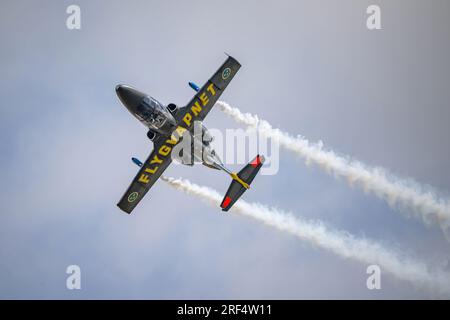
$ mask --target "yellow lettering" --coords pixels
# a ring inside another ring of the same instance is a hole
[[[212,83],[207,87],[207,91],[211,93],[212,96],[214,96],[216,92],[215,93],[214,84]]]
[[[173,135],[172,134],[171,139],[166,140],[166,143],[173,145],[175,145],[178,141],[175,139],[173,139]]]
[[[158,158],[158,154],[157,156],[156,154],[150,162],[151,164],[158,163],[159,163],[159,164],[163,162],[162,160]]]
[[[146,167],[145,172],[152,174],[153,174],[157,171],[159,167],[157,166],[153,167],[155,168],[149,169],[151,168],[147,168]]]
[[[164,145],[159,149],[159,153],[164,156],[166,156],[170,153],[171,149],[171,147]]]
[[[209,100],[206,94],[205,93],[204,91],[200,96],[201,97],[199,97],[202,102],[203,106],[206,106],[208,104]]]
[[[149,178],[148,175],[144,174],[142,174],[139,179],[138,181],[146,184],[149,182]]]
[[[182,137],[183,133],[188,129],[183,128],[185,127],[178,126],[172,134],[170,139],[176,142],[174,144],[179,141],[180,137]]]
[[[190,113],[186,113],[186,114],[183,118],[183,120],[188,127],[192,124],[191,123],[192,117]]]
[[[193,112],[195,116],[199,116],[197,115],[201,112],[202,108],[197,100],[191,108],[192,113]]]
[[[182,136],[183,134],[187,129],[183,127],[179,126],[176,128],[176,132],[180,135],[178,136]]]

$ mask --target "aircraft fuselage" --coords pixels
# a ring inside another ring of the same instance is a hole
[[[172,133],[177,127],[177,123],[175,119],[165,106],[155,99],[129,86],[119,84],[116,88],[117,95],[123,104],[130,112],[134,116],[150,130],[162,135],[167,135]],[[182,153],[185,155],[179,159],[182,164],[188,165],[192,165],[196,162],[202,163],[211,168],[227,170],[223,168],[222,162],[213,149],[210,144],[212,138],[207,129],[201,124],[193,130],[195,134],[189,131],[185,131],[190,135],[191,146],[190,144],[190,152]],[[161,152],[165,153],[171,148],[172,144],[168,146],[161,148]]]

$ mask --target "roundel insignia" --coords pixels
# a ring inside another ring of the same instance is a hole
[[[138,197],[138,192],[135,192],[131,193],[128,197],[128,202],[134,202]]]
[[[222,79],[225,80],[229,77],[231,73],[231,69],[227,67],[227,68],[224,69],[222,73]]]

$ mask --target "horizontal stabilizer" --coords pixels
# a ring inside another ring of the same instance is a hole
[[[264,163],[264,157],[262,156],[258,155],[238,173],[236,178],[234,178],[229,187],[221,204],[222,211],[228,211],[233,205],[242,195],[248,188]]]

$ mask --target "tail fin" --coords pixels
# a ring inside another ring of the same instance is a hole
[[[250,185],[262,166],[264,162],[264,157],[259,155],[258,155],[237,174],[231,174],[233,180],[230,185],[221,204],[222,211],[228,211],[233,205],[242,195]]]

